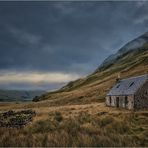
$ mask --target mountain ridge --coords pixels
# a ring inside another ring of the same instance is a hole
[[[33,101],[50,100],[52,105],[56,105],[57,103],[62,104],[68,104],[66,103],[73,104],[80,104],[94,102],[103,101],[106,94],[112,86],[116,83],[116,79],[119,73],[121,74],[121,78],[127,78],[131,76],[135,76],[147,73],[148,69],[148,33],[145,33],[138,38],[134,39],[118,50],[117,54],[117,56],[119,51],[123,53],[118,56],[114,58],[116,59],[111,60],[108,64],[108,61],[103,67],[99,66],[95,72],[89,75],[84,78],[81,78],[75,81],[70,82],[66,85],[60,89],[56,91],[47,93],[41,96],[34,99]],[[129,49],[126,47],[134,47],[134,48],[129,48]],[[126,49],[124,53],[123,50]],[[135,45],[136,43],[136,49],[134,44]],[[105,59],[104,62],[105,64]]]
[[[124,54],[125,54],[130,51],[134,50],[138,50],[138,48],[139,48],[145,44],[148,43],[148,31],[146,32],[142,35],[141,35],[133,40],[132,40],[124,45],[124,46],[119,49],[116,53],[111,55],[105,59],[102,63],[96,70],[96,71],[99,70],[103,69],[103,68],[108,66],[109,64],[113,63],[116,59]]]

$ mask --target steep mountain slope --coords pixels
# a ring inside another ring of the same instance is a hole
[[[114,63],[118,58],[123,56],[125,54],[129,52],[137,50],[142,47],[144,47],[142,46],[148,43],[148,32],[146,32],[146,33],[135,39],[128,43],[120,49],[119,50],[118,52],[114,54],[109,56],[109,57],[105,59],[103,63],[101,64],[97,70],[103,69]]]
[[[42,95],[42,94],[46,92],[44,91],[25,91],[11,90],[0,90],[0,102],[8,102],[19,101],[23,102],[24,101],[30,101],[36,96]]]
[[[84,78],[76,80],[77,81],[70,82],[65,86],[59,90],[54,92],[50,92],[34,99],[34,101],[47,100],[52,105],[76,104],[83,104],[93,102],[104,101],[104,99],[105,95],[110,88],[111,88],[114,83],[116,83],[116,79],[120,72],[121,78],[143,74],[145,74],[148,70],[148,33],[145,33],[145,34],[127,44],[122,48],[114,55],[113,56],[106,59],[99,67],[94,73]]]

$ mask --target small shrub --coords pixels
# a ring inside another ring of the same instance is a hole
[[[63,119],[62,114],[59,112],[55,112],[55,114],[54,119],[59,122],[61,122]]]
[[[114,118],[109,116],[105,116],[107,117],[102,118],[99,123],[99,124],[101,127],[105,127],[106,125],[111,124],[114,120]]]
[[[42,146],[45,147],[47,146],[48,140],[48,134],[44,134],[46,135],[43,135]]]
[[[79,122],[83,124],[83,123],[90,122],[92,121],[91,116],[90,114],[83,112],[78,116],[78,118]]]
[[[76,136],[76,134],[80,129],[80,124],[78,120],[76,119],[71,118],[65,121],[61,124],[60,128],[63,129],[68,133],[74,136]]]
[[[112,123],[107,125],[106,128],[107,131],[113,133],[118,133],[122,134],[130,132],[130,130],[128,122],[121,120],[122,121],[118,120],[114,120]]]
[[[93,135],[98,134],[100,132],[100,128],[96,127],[90,123],[83,123],[85,124],[81,125],[81,131],[84,133],[88,133],[86,134]]]
[[[43,133],[51,131],[54,129],[55,129],[55,125],[53,124],[48,120],[40,120],[38,121],[34,124],[33,125],[31,128],[31,130],[35,133]]]
[[[40,99],[38,96],[35,96],[32,100],[33,102],[37,102],[41,100]]]

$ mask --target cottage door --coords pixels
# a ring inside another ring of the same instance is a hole
[[[116,107],[119,107],[119,97],[116,97]]]

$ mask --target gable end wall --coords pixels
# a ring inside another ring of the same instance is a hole
[[[137,109],[144,109],[148,108],[148,79],[143,85],[142,87],[138,89],[139,90],[135,93],[134,102],[134,108]]]

